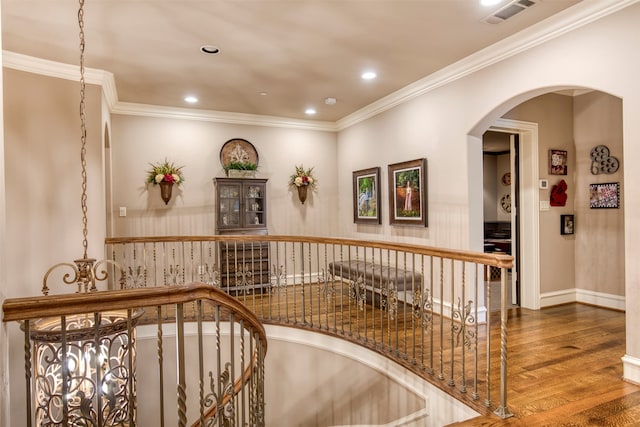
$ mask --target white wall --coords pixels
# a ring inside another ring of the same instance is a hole
[[[113,211],[116,236],[193,235],[215,235],[215,218],[213,178],[225,176],[220,160],[220,149],[225,142],[233,138],[243,138],[252,143],[258,152],[259,162],[257,177],[268,179],[268,224],[269,234],[307,235],[326,236],[335,234],[337,205],[335,196],[338,192],[336,176],[336,135],[328,132],[257,126],[235,125],[193,120],[165,119],[136,116],[114,115],[112,121],[111,144],[113,171]],[[174,186],[172,199],[167,206],[160,198],[159,188],[145,184],[146,172],[150,164],[166,159],[184,167],[185,182],[179,187]],[[308,168],[313,167],[318,184],[316,192],[310,193],[304,205],[299,202],[297,194],[288,184],[290,175],[294,173],[296,164]],[[118,217],[118,207],[127,207],[127,217]]]

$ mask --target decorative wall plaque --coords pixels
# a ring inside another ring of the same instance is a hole
[[[611,156],[608,148],[604,145],[598,145],[592,149],[590,154],[592,162],[591,167],[591,173],[595,175],[602,173],[608,174],[612,174],[616,172],[619,168],[619,160],[615,157]]]
[[[250,163],[257,165],[259,160],[257,151],[253,145],[247,140],[239,138],[235,138],[226,142],[222,147],[220,153],[220,159],[221,163],[224,168],[231,162]]]

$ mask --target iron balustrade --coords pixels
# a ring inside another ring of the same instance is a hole
[[[265,330],[255,315],[234,298],[206,284],[194,284],[10,299],[5,300],[3,307],[3,322],[20,322],[24,335],[25,381],[26,386],[25,425],[106,426],[136,426],[142,412],[142,425],[215,426],[264,426],[264,361],[267,349]],[[168,363],[175,358],[175,364]]]
[[[416,245],[347,239],[264,235],[220,236],[177,236],[106,239],[107,258],[123,267],[120,271],[112,267],[113,287],[133,288],[172,286],[197,280],[232,295],[252,310],[262,322],[308,329],[354,341],[399,363],[480,412],[492,410],[503,419],[511,416],[507,403],[507,356],[508,272],[512,265],[512,256],[435,248]],[[499,311],[492,313],[491,276],[500,277]],[[499,393],[499,402],[495,405],[492,397]]]
[[[3,306],[4,322],[20,321],[24,332],[27,425],[31,426],[39,404],[32,386],[39,373],[33,360],[39,324],[46,318],[65,325],[78,314],[95,321],[87,323],[90,336],[99,323],[100,316],[114,310],[125,311],[122,330],[129,335],[122,346],[138,344],[138,348],[125,354],[138,356],[137,385],[127,383],[134,398],[128,407],[126,425],[136,426],[136,414],[151,405],[157,417],[155,425],[219,425],[264,425],[264,358],[267,346],[263,323],[301,328],[346,339],[386,356],[482,413],[491,411],[503,418],[511,416],[507,403],[507,276],[513,260],[509,256],[442,249],[413,245],[347,239],[288,236],[181,236],[142,238],[110,238],[105,241],[110,290],[86,294],[71,294],[6,300]],[[82,403],[72,380],[69,351],[82,338],[70,332],[60,332],[58,341],[64,343],[56,358],[66,382],[65,398],[54,397],[66,422],[76,415],[62,404],[67,399]],[[89,369],[89,395],[101,409],[109,406],[109,387],[103,389],[107,370],[94,366]],[[492,312],[491,278],[498,270],[500,279],[499,311]],[[135,398],[143,386],[157,389],[157,397]],[[148,347],[150,340],[155,337],[153,374],[143,372],[151,368]],[[98,408],[90,420],[96,425],[108,425]],[[197,367],[196,379],[187,380],[186,366]],[[176,389],[174,401],[167,401],[166,389]],[[98,348],[102,342],[88,337],[89,348]],[[492,398],[498,393],[500,399],[495,405]],[[175,367],[167,361],[175,356]],[[143,371],[138,361],[144,356]]]

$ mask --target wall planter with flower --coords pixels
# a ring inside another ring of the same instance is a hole
[[[299,199],[303,205],[306,200],[308,189],[315,190],[317,185],[317,181],[313,176],[313,168],[306,169],[302,166],[295,166],[295,173],[290,176],[289,184],[297,189]]]
[[[183,166],[178,167],[172,162],[170,162],[165,159],[165,161],[160,163],[150,164],[152,169],[147,172],[147,183],[160,186],[162,200],[167,204],[170,200],[172,196],[172,188],[174,184],[180,186],[184,180],[182,170]]]

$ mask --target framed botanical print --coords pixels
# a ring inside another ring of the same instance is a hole
[[[380,166],[353,172],[353,207],[354,223],[373,224],[381,224],[380,205]]]
[[[427,167],[426,159],[419,159],[410,161],[388,165],[389,197],[390,224],[395,225],[421,226],[425,228],[428,224],[427,217]]]
[[[562,150],[551,149],[549,152],[549,175],[567,175],[567,151]]]

